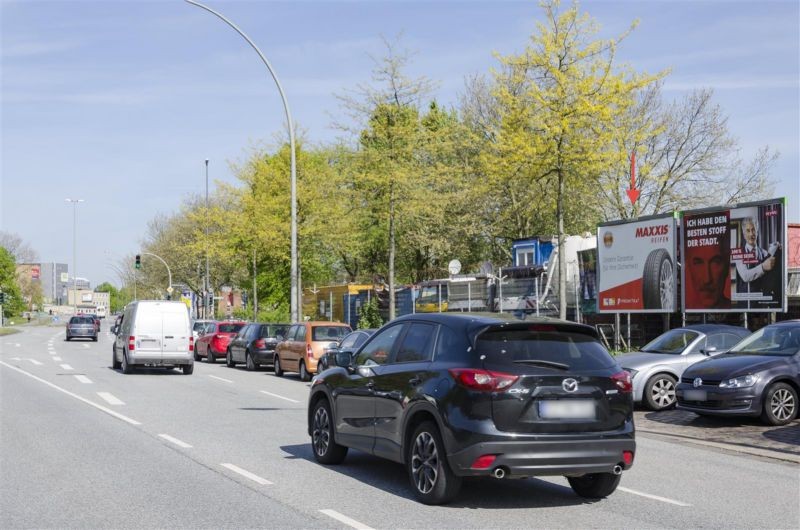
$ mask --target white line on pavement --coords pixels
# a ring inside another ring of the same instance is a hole
[[[21,344],[19,343],[15,343],[15,347],[21,347]]]
[[[374,530],[370,527],[353,519],[333,510],[328,509],[323,509],[318,511],[353,528],[360,530]]]
[[[28,359],[28,361],[29,361],[35,365],[37,365],[41,366],[43,364],[40,361],[32,359]]]
[[[221,465],[226,468],[245,477],[258,483],[262,485],[269,485],[273,484],[273,483],[248,471],[245,470],[233,464],[227,463],[222,463]]]
[[[299,401],[282,396],[262,390],[261,393],[268,395],[291,402],[296,403],[300,403],[300,401]]]
[[[651,499],[684,507],[689,507],[692,505],[686,503],[663,497],[645,493],[623,487],[618,487],[617,489],[624,492],[640,496]]]
[[[90,347],[89,344],[83,344],[83,347],[87,349]]]
[[[9,360],[19,361],[22,360],[22,359],[18,357],[14,357]]]
[[[105,400],[107,402],[112,405],[124,405],[125,403],[117,398],[113,395],[107,392],[97,392],[98,396]]]
[[[208,375],[208,377],[212,378],[229,383],[233,383],[233,381],[212,375]]]
[[[91,384],[92,382],[89,378],[84,375],[75,375],[74,377],[79,381],[82,383],[87,384]]]
[[[62,364],[60,365],[63,370],[73,370],[73,368],[68,364]]]
[[[178,439],[166,434],[159,434],[158,436],[182,448],[192,448],[192,446]]]
[[[53,361],[57,361],[57,362],[62,360],[62,358],[57,356],[52,357]]]
[[[113,411],[101,405],[95,403],[66,390],[56,385],[38,377],[30,373],[1,361],[0,364],[25,375],[72,397],[108,414],[126,422],[132,425],[141,425],[141,423],[137,421]]]

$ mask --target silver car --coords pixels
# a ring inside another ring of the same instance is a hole
[[[628,354],[617,357],[619,364],[632,375],[634,401],[643,403],[651,410],[662,410],[672,407],[676,404],[676,386],[682,374],[689,366],[712,355],[723,353],[750,334],[748,330],[741,327],[717,324],[699,324],[671,330],[661,335],[643,347],[639,353]]]

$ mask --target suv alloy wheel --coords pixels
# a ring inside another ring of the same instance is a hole
[[[425,504],[433,505],[447,503],[457,495],[460,489],[462,480],[453,473],[447,461],[443,443],[437,427],[431,421],[426,421],[417,426],[410,439],[410,443],[407,449],[406,465],[411,483],[416,497]]]

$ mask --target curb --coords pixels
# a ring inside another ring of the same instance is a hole
[[[660,436],[674,439],[676,438],[691,443],[703,446],[718,448],[740,453],[800,464],[800,455],[781,451],[760,448],[744,445],[710,441],[689,436],[653,431],[637,428],[637,433]]]

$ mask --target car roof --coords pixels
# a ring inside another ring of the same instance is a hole
[[[749,335],[751,332],[747,329],[743,327],[724,324],[695,324],[689,325],[675,329],[686,329],[700,332],[706,334],[722,332],[727,332],[739,335]]]
[[[496,326],[523,326],[533,324],[555,324],[563,326],[568,326],[574,329],[578,329],[597,338],[597,331],[593,326],[547,317],[532,317],[525,315],[521,318],[512,313],[457,313],[418,313],[402,316],[391,322],[410,320],[433,322],[446,325],[450,327],[471,333],[484,328]]]

